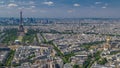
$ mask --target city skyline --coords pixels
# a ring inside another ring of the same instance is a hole
[[[18,17],[18,12],[22,10],[24,13],[24,17],[32,17],[49,18],[76,18],[93,17],[99,17],[110,18],[108,17],[116,18],[120,18],[119,13],[120,9],[119,7],[119,3],[120,1],[119,0],[113,1],[115,0],[56,0],[58,1],[52,0],[24,0],[26,1],[22,0],[0,0],[0,17]]]

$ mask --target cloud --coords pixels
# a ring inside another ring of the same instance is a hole
[[[101,2],[95,2],[96,5],[103,3]]]
[[[104,6],[102,8],[104,9],[108,7]]]
[[[46,2],[43,2],[43,4],[48,5],[50,6],[54,4],[54,2],[50,1]]]
[[[26,9],[32,9],[36,8],[36,6],[32,6],[34,5],[27,7],[23,8]]]
[[[23,6],[17,8],[20,10],[35,10],[36,6],[32,5],[32,6],[27,7]]]
[[[74,4],[72,5],[76,7],[80,6],[81,5],[76,3]]]
[[[12,3],[8,4],[8,7],[17,7],[19,5]]]
[[[30,6],[31,8],[35,8],[37,6]]]
[[[27,6],[36,5],[34,1],[21,1],[17,2],[20,6]]]

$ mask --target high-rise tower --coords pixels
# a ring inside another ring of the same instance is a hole
[[[19,32],[24,32],[23,21],[22,15],[22,11],[20,11],[20,19],[19,28]]]

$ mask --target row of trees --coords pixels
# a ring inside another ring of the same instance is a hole
[[[105,58],[101,58],[100,53],[101,55],[101,51],[97,51],[95,54],[91,55],[92,54],[89,55],[87,60],[84,62],[83,67],[84,68],[90,68],[91,67],[93,63],[97,62],[98,64],[103,65],[106,63],[107,63],[107,59]]]
[[[35,38],[36,31],[32,29],[29,29],[27,33],[25,35],[22,40],[23,43],[32,43],[34,40],[34,36]]]
[[[18,30],[14,28],[10,29],[8,29],[4,31],[5,35],[4,37],[5,37],[2,41],[2,43],[8,44],[14,42],[16,40],[17,36],[17,32]]]

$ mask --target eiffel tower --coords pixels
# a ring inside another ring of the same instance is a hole
[[[22,36],[24,35],[24,31],[23,20],[22,15],[22,11],[20,11],[20,21],[18,31],[19,35],[23,35]]]

